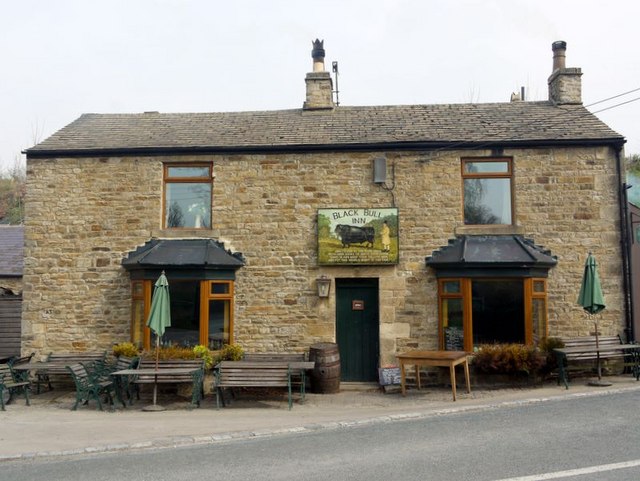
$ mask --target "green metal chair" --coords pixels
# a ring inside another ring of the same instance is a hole
[[[13,370],[13,366],[30,363],[33,357],[34,357],[35,353],[28,354],[30,355],[20,357],[18,356],[14,356],[9,359],[8,363],[12,370],[16,381],[24,382],[29,381],[29,371],[17,371]]]
[[[26,405],[30,405],[29,394],[28,396],[30,383],[19,379],[15,375],[9,363],[0,365],[0,406],[3,412],[5,409],[5,397],[7,405],[10,402],[14,394],[21,392],[25,395]]]
[[[94,376],[90,376],[85,366],[81,363],[77,363],[66,367],[73,379],[76,387],[76,400],[72,410],[76,410],[80,403],[87,404],[92,399],[96,401],[98,409],[103,410],[101,399],[102,396],[105,396],[110,406],[113,406],[113,397],[112,393],[114,389],[114,385],[113,381],[109,380],[102,381]]]

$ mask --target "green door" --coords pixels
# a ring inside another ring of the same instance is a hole
[[[336,336],[340,354],[341,370],[341,381],[364,382],[377,381],[378,377],[377,371],[379,356],[379,316],[378,279],[336,279]]]

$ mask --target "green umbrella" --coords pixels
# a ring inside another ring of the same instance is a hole
[[[577,302],[590,314],[595,314],[605,309],[604,298],[598,273],[596,260],[593,255],[589,252],[585,265],[581,288]]]
[[[155,284],[149,316],[147,322],[147,326],[156,334],[156,371],[158,368],[160,339],[163,335],[166,328],[171,326],[170,300],[169,289],[169,283],[163,270]],[[153,405],[147,410],[161,410],[162,408],[156,404],[157,398],[157,377],[154,383],[153,400]]]
[[[164,334],[166,327],[171,327],[170,299],[169,290],[169,283],[163,270],[155,284],[149,316],[147,321],[147,325],[156,335],[156,342],[159,343],[159,339]]]
[[[605,309],[605,303],[598,272],[596,260],[593,255],[589,252],[585,265],[581,287],[577,302],[591,316]],[[598,381],[601,382],[601,370],[599,352],[598,329],[596,318],[594,318],[596,346],[597,362],[597,367]],[[590,384],[598,385],[595,382]]]

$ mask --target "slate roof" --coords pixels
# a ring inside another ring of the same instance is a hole
[[[382,147],[431,147],[440,145],[455,148],[476,147],[480,144],[506,145],[515,144],[544,144],[596,142],[623,143],[624,139],[581,105],[557,105],[544,101],[496,103],[386,106],[339,106],[332,110],[319,111],[287,110],[225,113],[151,113],[129,114],[85,114],[44,141],[26,151],[29,157],[57,155],[89,155],[97,153],[158,153],[168,151],[249,151],[347,149]]]
[[[128,270],[146,267],[162,268],[167,267],[175,268],[202,267],[212,269],[235,269],[244,266],[244,260],[241,253],[232,253],[224,249],[224,244],[211,239],[152,239],[128,254],[122,262],[123,267]]]
[[[22,277],[23,273],[24,243],[24,226],[12,226],[0,225],[0,277]]]
[[[469,235],[463,235],[450,240],[448,245],[433,252],[431,256],[426,258],[426,264],[436,269],[454,268],[459,269],[481,269],[489,267],[493,269],[506,268],[551,268],[557,264],[557,260],[549,250],[537,245],[531,240],[519,235],[487,235],[483,236]]]

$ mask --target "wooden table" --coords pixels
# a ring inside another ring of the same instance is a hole
[[[161,367],[157,369],[153,368],[143,368],[127,369],[115,371],[109,374],[115,379],[116,395],[118,399],[124,406],[123,391],[123,382],[125,377],[130,376],[137,376],[139,380],[133,382],[140,382],[139,376],[149,377],[153,377],[153,384],[174,383],[181,383],[192,382],[192,404],[199,405],[201,397],[199,392],[201,387],[199,385],[202,381],[202,375],[196,375],[202,369],[198,367],[170,368],[163,368]],[[145,383],[151,383],[151,380],[145,380]]]
[[[401,385],[402,395],[406,397],[406,374],[405,365],[415,365],[415,374],[418,390],[421,386],[419,368],[421,366],[449,367],[453,397],[453,401],[456,401],[456,387],[455,366],[462,364],[464,368],[466,382],[467,392],[471,393],[468,362],[467,358],[468,354],[463,351],[410,351],[396,356],[400,364],[401,372]]]
[[[160,380],[163,376],[172,377],[178,375],[185,375],[192,374],[199,370],[199,368],[169,368],[163,369],[141,368],[139,369],[127,369],[116,371],[111,373],[112,376],[144,375],[157,376]]]
[[[36,393],[40,395],[40,387],[42,383],[48,383],[50,390],[51,388],[51,384],[49,379],[49,375],[70,376],[70,372],[65,368],[72,363],[61,361],[34,361],[26,363],[13,365],[13,370],[19,373],[22,380],[29,380],[29,371],[35,371],[37,376],[36,385]]]

